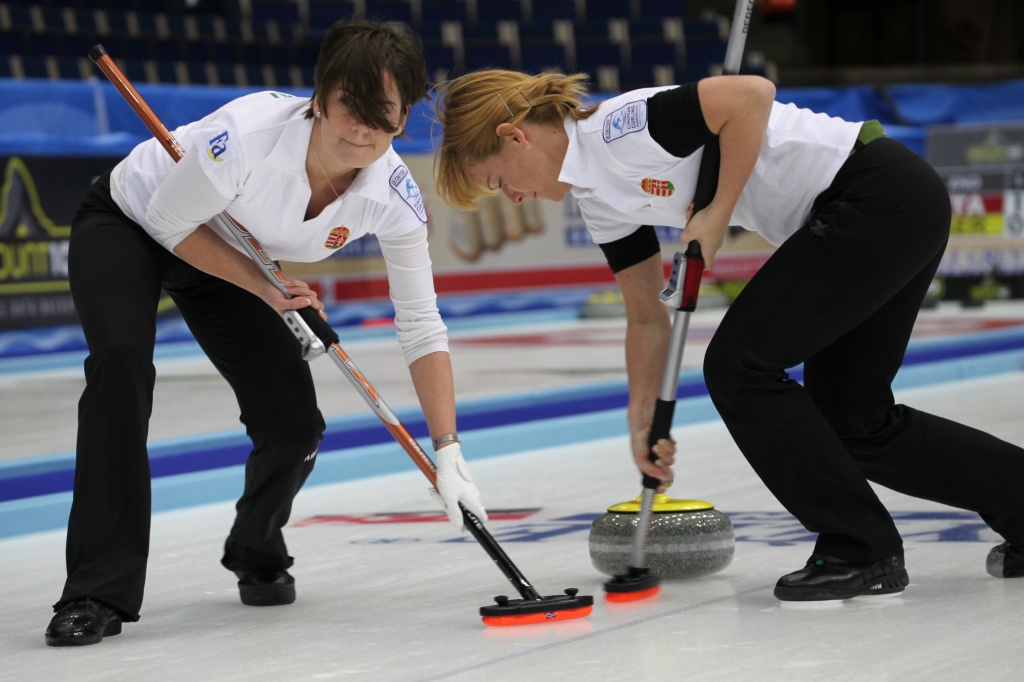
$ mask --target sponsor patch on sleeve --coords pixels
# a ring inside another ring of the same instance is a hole
[[[209,158],[216,163],[220,163],[229,159],[235,155],[235,145],[232,141],[228,130],[226,129],[215,134],[208,139],[206,145],[206,153]]]
[[[398,167],[392,174],[389,181],[391,186],[407,204],[411,207],[423,224],[428,221],[422,196],[417,184],[405,165]]]
[[[631,133],[641,131],[646,127],[648,118],[648,108],[646,100],[642,100],[629,103],[610,113],[605,117],[603,125],[603,140],[608,143]]]

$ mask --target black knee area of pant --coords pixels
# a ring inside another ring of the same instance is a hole
[[[704,379],[711,399],[724,418],[736,410],[742,409],[745,392],[767,378],[751,361],[743,359],[740,348],[724,339],[720,339],[716,336],[710,342],[704,357],[703,367]]]

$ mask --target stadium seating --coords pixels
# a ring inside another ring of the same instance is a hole
[[[0,0],[0,78],[81,78],[96,73],[86,56],[91,46],[101,42],[118,62],[126,65],[131,78],[149,82],[310,88],[313,60],[326,29],[337,20],[360,15],[410,23],[422,39],[430,77],[437,80],[482,67],[503,67],[533,72],[551,69],[589,72],[595,84],[604,87],[644,87],[667,75],[707,76],[724,57],[726,18],[694,19],[687,17],[685,0],[367,0],[67,0]]]

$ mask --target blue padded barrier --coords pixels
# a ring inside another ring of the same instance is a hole
[[[135,114],[98,71],[96,81],[60,81],[0,78],[0,155],[122,155],[150,135]],[[980,85],[890,85],[883,91],[866,85],[837,88],[779,88],[777,99],[848,120],[880,119],[890,135],[922,153],[927,125],[1024,120],[1024,80]],[[217,87],[135,83],[138,90],[169,129],[196,120],[234,98],[265,88],[228,86]],[[423,101],[412,110],[407,127],[411,139],[395,141],[398,153],[431,153],[432,103]],[[310,88],[281,88],[294,95],[307,97],[312,93]]]

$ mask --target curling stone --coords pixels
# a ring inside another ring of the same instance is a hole
[[[694,578],[714,573],[723,569],[732,562],[735,548],[735,539],[732,523],[724,513],[714,509],[712,504],[700,500],[672,499],[662,493],[654,498],[645,557],[646,567],[663,579]],[[634,500],[613,506],[592,523],[589,538],[589,546],[592,563],[600,572],[613,576],[626,573],[629,568],[629,561],[640,508],[640,496]]]

